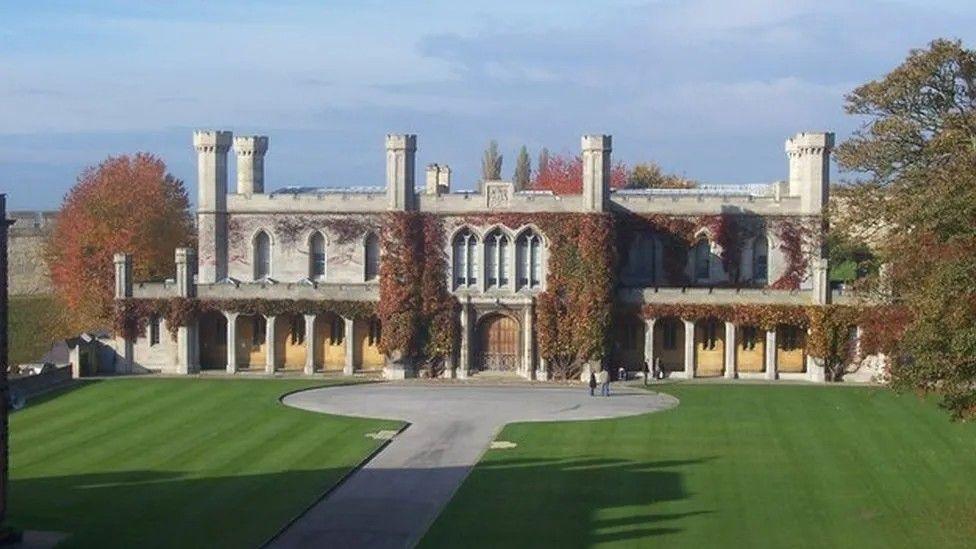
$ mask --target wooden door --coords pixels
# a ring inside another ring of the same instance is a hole
[[[518,367],[520,362],[519,351],[519,344],[518,323],[510,317],[502,315],[494,315],[484,320],[480,325],[476,361],[478,368],[482,370],[509,371],[515,371]]]

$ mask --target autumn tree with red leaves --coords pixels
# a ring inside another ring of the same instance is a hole
[[[547,161],[539,165],[535,178],[528,187],[532,190],[548,190],[559,195],[582,194],[582,180],[583,168],[581,156],[556,155],[547,157]],[[627,185],[629,173],[626,167],[623,163],[618,162],[611,167],[611,188],[623,188]]]
[[[153,154],[139,153],[132,156],[109,157],[99,165],[86,168],[65,198],[46,246],[46,260],[56,292],[69,313],[71,328],[77,330],[111,325],[114,290],[113,253],[122,252],[133,254],[133,275],[135,280],[164,279],[175,275],[174,248],[193,244],[194,230],[187,193],[182,181],[167,173],[165,163]]]

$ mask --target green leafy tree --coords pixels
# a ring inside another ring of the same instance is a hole
[[[516,165],[513,177],[513,182],[516,190],[521,190],[525,189],[529,186],[531,179],[531,162],[526,147],[523,145],[520,149],[516,161]]]
[[[482,161],[482,181],[490,181],[499,180],[501,177],[503,157],[499,152],[497,142],[493,139],[489,144],[488,148],[484,151]]]
[[[692,180],[676,174],[668,174],[664,173],[660,166],[653,162],[636,164],[629,173],[626,188],[635,189],[658,188],[673,188],[677,189],[692,188],[696,186],[696,182]]]
[[[547,171],[548,171],[550,164],[550,153],[547,147],[543,147],[539,154],[537,165],[537,178],[544,178]]]
[[[912,312],[912,322],[898,343],[898,357],[891,365],[892,380],[896,387],[940,394],[946,407],[958,418],[976,417],[976,214],[976,52],[963,48],[960,42],[941,39],[932,42],[927,49],[912,51],[903,63],[881,79],[862,85],[847,96],[846,111],[863,119],[863,125],[837,149],[840,167],[860,174],[851,188],[852,219],[870,220],[865,239],[883,231],[878,247],[879,259],[888,265],[882,287]]]

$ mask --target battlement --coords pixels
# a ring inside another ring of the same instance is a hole
[[[229,149],[232,143],[232,132],[228,131],[210,130],[199,130],[193,132],[193,143],[195,148],[200,152],[219,152],[226,153]]]
[[[267,136],[237,136],[233,138],[233,145],[236,152],[239,156],[244,155],[263,155],[267,152],[269,140]]]
[[[415,151],[417,147],[417,136],[414,134],[386,134],[386,150],[398,150]]]
[[[581,137],[581,147],[582,151],[610,151],[612,148],[612,135],[596,134],[588,134]]]
[[[788,155],[793,154],[816,153],[821,153],[825,150],[832,150],[834,145],[834,134],[829,132],[800,132],[787,139],[785,145],[785,151]]]

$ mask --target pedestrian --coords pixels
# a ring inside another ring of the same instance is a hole
[[[600,385],[601,391],[601,396],[608,397],[609,395],[609,374],[606,369],[601,369],[596,376],[596,382]]]
[[[651,374],[651,373],[648,362],[645,360],[643,363],[644,381],[644,385],[648,385],[648,380]]]
[[[591,370],[590,374],[589,385],[589,392],[590,396],[594,396],[594,391],[597,385],[596,374]]]
[[[622,382],[627,380],[627,371],[625,367],[621,365],[618,369],[618,381]]]

